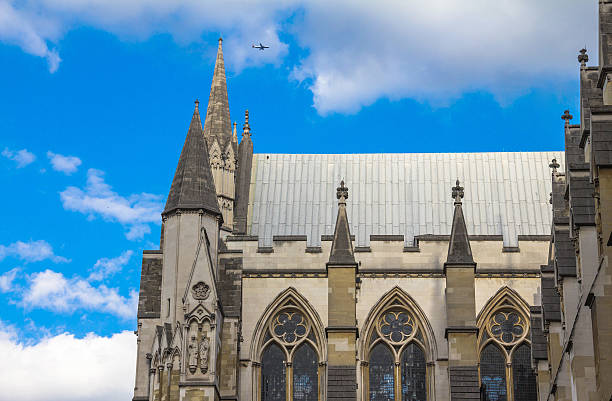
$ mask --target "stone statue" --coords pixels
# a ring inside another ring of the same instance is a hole
[[[202,373],[206,373],[208,370],[208,361],[209,349],[210,345],[209,340],[207,337],[203,337],[199,347],[200,365],[200,366]]]
[[[189,370],[193,373],[194,373],[197,367],[198,349],[197,341],[195,335],[192,335],[189,342],[188,349],[188,358]]]

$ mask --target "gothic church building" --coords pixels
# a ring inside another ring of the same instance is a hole
[[[230,116],[221,39],[203,125],[197,100],[162,217],[160,249],[144,251],[138,313],[136,379],[133,401],[322,401],[326,400],[419,401],[449,400],[540,401],[559,398],[551,389],[550,326],[561,332],[562,300],[555,250],[570,239],[555,233],[555,219],[567,209],[563,204],[565,152],[418,154],[255,154],[247,110],[240,142]]]

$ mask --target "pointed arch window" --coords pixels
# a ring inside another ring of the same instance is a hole
[[[396,300],[389,306],[383,309],[376,319],[369,338],[368,369],[368,400],[373,401],[427,401],[427,395],[427,367],[422,328],[410,309]]]
[[[531,346],[528,335],[530,329],[527,315],[520,306],[509,297],[501,297],[497,307],[493,307],[480,321],[480,364],[479,368],[481,385],[488,401],[537,401],[537,388],[535,372],[531,364]]]
[[[312,324],[306,313],[293,302],[287,302],[277,310],[266,325],[263,339],[261,359],[261,396],[260,401],[321,401],[320,380],[322,367],[319,362],[319,343]]]

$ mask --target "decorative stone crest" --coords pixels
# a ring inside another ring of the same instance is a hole
[[[341,180],[340,186],[337,189],[337,199],[339,199],[341,203],[347,199],[348,199],[348,189],[345,185],[344,180]]]
[[[582,67],[586,67],[586,63],[589,61],[589,57],[587,53],[587,49],[585,48],[584,48],[580,50],[578,57],[578,61],[580,62],[581,66]]]
[[[192,295],[194,299],[199,300],[205,300],[209,297],[210,293],[210,286],[209,286],[205,283],[201,281],[197,283],[192,287]]]
[[[456,182],[456,186],[452,188],[452,197],[455,201],[455,203],[461,203],[461,200],[464,196],[464,187],[460,186],[460,182],[457,178]]]

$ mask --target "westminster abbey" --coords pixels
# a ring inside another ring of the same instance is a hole
[[[429,401],[482,400],[499,401],[610,400],[612,396],[612,266],[608,265],[612,247],[612,0],[599,0],[599,66],[591,68],[585,48],[579,53],[580,107],[575,125],[570,110],[563,113],[566,151],[416,154],[256,154],[247,110],[239,142],[236,125],[231,124],[221,38],[206,111],[196,102],[164,210],[159,250],[144,250],[138,312],[136,379],[133,401],[342,401]]]

